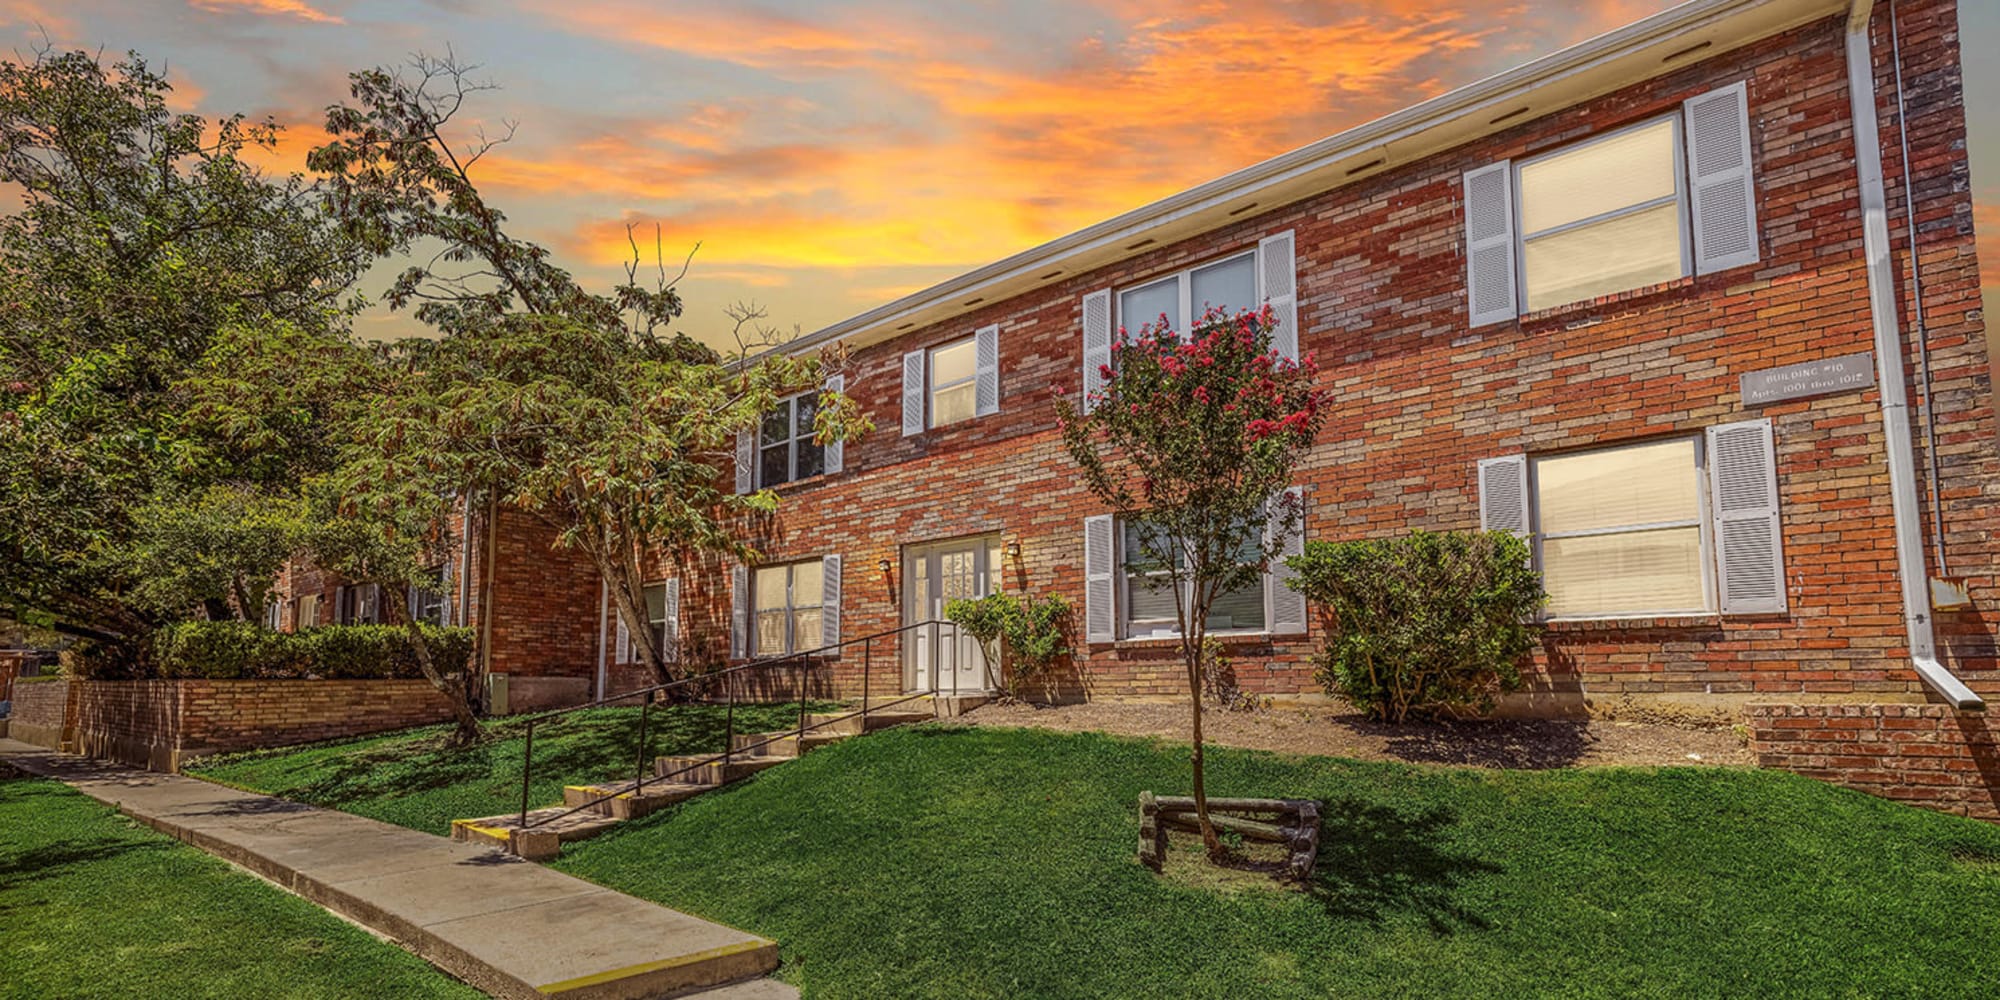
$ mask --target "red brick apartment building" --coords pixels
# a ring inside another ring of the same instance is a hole
[[[942,600],[1000,589],[1066,595],[1081,611],[1078,679],[1095,697],[1169,697],[1180,686],[1160,594],[1124,570],[1122,531],[1083,490],[1061,448],[1048,392],[1091,386],[1116,332],[1164,313],[1183,323],[1205,304],[1275,309],[1281,349],[1314,354],[1336,405],[1296,484],[1307,509],[1304,538],[1335,539],[1484,526],[1529,534],[1551,595],[1547,636],[1517,711],[1643,708],[1744,715],[1765,762],[1960,811],[1999,815],[2000,762],[1978,709],[2000,686],[1993,622],[2000,462],[1975,252],[1954,0],[1694,0],[1627,27],[986,266],[809,335],[786,350],[851,349],[841,386],[875,417],[877,432],[847,445],[812,445],[809,396],[791,402],[739,442],[735,483],[782,497],[754,567],[659,565],[655,624],[693,658],[740,660],[803,651],[937,617]],[[510,516],[496,558],[495,671],[567,677],[575,695],[633,684],[592,574]],[[1316,695],[1309,660],[1323,626],[1275,574],[1217,609],[1242,687],[1259,694]],[[971,644],[872,660],[875,689],[989,683]],[[468,533],[458,593],[482,580],[482,555]],[[861,659],[848,649],[832,663],[842,687],[858,687]]]

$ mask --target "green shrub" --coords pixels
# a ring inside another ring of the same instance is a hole
[[[189,621],[156,632],[151,647],[151,669],[135,675],[193,679],[362,679],[422,677],[421,671],[404,628],[384,625],[331,625],[290,633],[273,631],[255,623],[230,621]],[[470,629],[422,626],[439,670],[447,674],[463,670],[469,660],[473,637]],[[104,678],[136,674],[107,667],[81,676]]]
[[[1007,692],[1017,698],[1030,682],[1040,685],[1046,695],[1052,680],[1049,672],[1056,662],[1070,653],[1069,639],[1072,617],[1070,604],[1058,594],[1044,598],[995,592],[983,598],[952,600],[945,606],[945,616],[982,644],[991,654],[1003,646],[1007,654]]]
[[[1508,532],[1415,532],[1403,537],[1338,543],[1314,542],[1287,563],[1297,572],[1293,587],[1330,614],[1328,646],[1317,658],[1315,676],[1322,685],[1378,719],[1401,721],[1411,714],[1454,717],[1490,711],[1497,693],[1520,687],[1519,663],[1533,649],[1539,630],[1533,618],[1546,599],[1540,579],[1530,566],[1527,543]]]

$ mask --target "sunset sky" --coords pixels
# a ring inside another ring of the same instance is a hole
[[[671,258],[701,243],[683,289],[687,330],[712,339],[727,330],[724,306],[749,299],[764,305],[779,328],[813,330],[945,278],[1667,8],[1664,0],[1588,0],[1487,5],[1457,0],[1253,0],[1245,3],[1097,0],[682,3],[612,0],[0,0],[0,31],[23,53],[45,33],[59,46],[138,51],[170,69],[179,104],[202,113],[270,115],[290,130],[274,166],[301,170],[326,105],[345,98],[345,73],[449,47],[501,90],[480,97],[466,128],[517,121],[517,138],[484,160],[474,178],[524,235],[544,243],[595,288],[621,277],[627,221],[660,226]],[[2000,300],[2000,115],[1973,116],[1973,159],[1989,309]],[[1963,47],[1970,53],[2000,49],[2000,3],[1962,3]],[[2000,108],[2000,64],[1968,59],[1968,108]],[[363,332],[398,333],[410,321],[375,310],[363,319]]]

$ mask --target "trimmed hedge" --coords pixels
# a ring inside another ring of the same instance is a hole
[[[1327,646],[1316,658],[1315,677],[1329,692],[1343,697],[1375,718],[1401,723],[1410,714],[1434,717],[1460,717],[1490,712],[1499,693],[1520,688],[1519,664],[1533,648],[1539,632],[1535,617],[1545,600],[1541,579],[1531,566],[1528,544],[1508,532],[1414,532],[1401,537],[1307,544],[1303,555],[1290,558],[1294,589],[1329,612]]]
[[[236,621],[189,621],[164,628],[154,634],[140,666],[115,664],[107,657],[77,657],[72,664],[79,676],[97,679],[152,677],[171,679],[381,679],[420,678],[422,674],[404,628],[384,625],[331,625],[294,632],[277,632],[256,623]],[[437,668],[446,675],[464,670],[470,658],[474,634],[470,628],[441,628],[422,625]]]

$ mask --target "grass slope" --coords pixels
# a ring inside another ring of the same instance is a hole
[[[1186,789],[1187,752],[1179,747],[1089,734],[915,727],[853,740],[566,850],[559,869],[774,938],[785,947],[787,975],[813,997],[1996,996],[2000,976],[2000,828],[1905,807],[1783,773],[1730,769],[1606,769],[1517,772],[1427,768],[1212,749],[1210,787],[1217,795],[1314,796],[1329,804],[1317,882],[1310,894],[1260,887],[1206,888],[1149,873],[1134,862],[1137,793]]]
[[[354,813],[425,832],[448,835],[452,819],[485,817],[515,811],[520,805],[524,726],[503,721],[488,726],[486,740],[470,748],[450,749],[443,742],[451,727],[435,726],[349,741],[220,756],[201,761],[188,769],[189,774],[241,788]],[[582,711],[536,727],[529,802],[536,807],[561,802],[563,785],[632,778],[641,757],[635,753],[641,710],[621,707]],[[658,755],[721,752],[726,731],[725,707],[682,705],[651,711],[647,723],[646,766]],[[797,703],[787,706],[737,706],[735,718],[736,733],[770,730],[798,724]]]
[[[175,997],[180,998],[476,998],[482,994],[314,906],[195,850],[144,828],[54,781],[0,777],[0,946],[0,997],[49,998]]]

